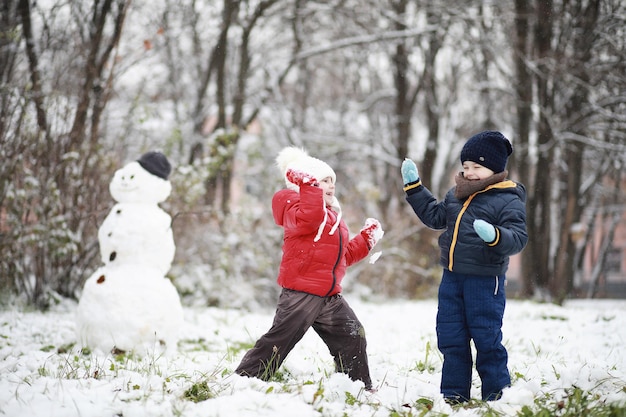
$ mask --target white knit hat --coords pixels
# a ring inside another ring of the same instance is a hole
[[[287,147],[280,151],[276,159],[277,165],[284,177],[288,188],[298,191],[299,187],[289,181],[285,175],[289,168],[312,175],[316,180],[320,181],[325,178],[330,176],[335,184],[336,179],[336,175],[333,169],[326,163],[319,159],[309,156],[307,152],[303,149],[295,147]]]
[[[290,182],[286,176],[287,169],[291,169],[309,174],[319,181],[327,177],[331,177],[333,183],[336,183],[336,175],[334,171],[328,164],[321,160],[310,156],[305,150],[297,147],[290,146],[285,148],[280,151],[276,159],[276,163],[282,174],[288,188],[299,192],[299,186]],[[340,205],[335,196],[333,200],[331,207],[338,213],[337,220],[329,233],[331,236],[335,232],[341,219],[342,213]],[[320,226],[314,241],[318,241],[324,228],[327,218],[326,212],[324,219]]]

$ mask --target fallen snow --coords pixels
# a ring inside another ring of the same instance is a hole
[[[267,330],[273,317],[272,309],[250,313],[241,310],[212,308],[200,309],[185,308],[185,324],[177,352],[168,356],[156,354],[144,357],[80,354],[75,346],[75,304],[66,302],[48,313],[11,311],[0,311],[0,415],[37,417],[76,416],[184,416],[188,417],[233,416],[390,416],[394,410],[407,416],[418,399],[433,400],[433,412],[459,416],[480,416],[486,408],[452,409],[439,397],[441,358],[436,348],[435,323],[436,301],[389,301],[382,303],[365,302],[346,296],[366,327],[371,374],[379,392],[374,394],[364,393],[362,383],[351,381],[342,374],[332,374],[333,362],[326,348],[311,329],[283,364],[284,379],[279,382],[266,382],[231,374],[248,346]],[[567,302],[564,307],[509,299],[503,328],[513,382],[500,401],[488,405],[503,415],[514,415],[524,405],[532,405],[535,398],[549,394],[557,399],[573,386],[592,391],[602,401],[626,405],[626,300],[580,300]],[[194,403],[183,396],[186,390],[205,381],[213,398]],[[474,375],[473,397],[479,398],[479,379]]]

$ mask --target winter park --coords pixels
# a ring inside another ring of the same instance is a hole
[[[0,21],[0,417],[136,416],[465,417],[626,417],[626,87],[625,2],[616,0],[535,1],[277,0],[228,0],[212,2],[160,0],[32,1],[6,0]]]

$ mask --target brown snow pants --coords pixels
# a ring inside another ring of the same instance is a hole
[[[268,380],[272,377],[289,353],[302,338],[311,326],[325,343],[334,359],[336,371],[346,373],[353,380],[363,381],[366,389],[371,389],[371,381],[366,350],[366,341],[364,328],[347,302],[340,294],[328,297],[322,297],[298,291],[283,289],[280,295],[272,326],[244,356],[235,372],[240,375]]]

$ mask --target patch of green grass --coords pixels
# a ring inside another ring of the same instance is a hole
[[[216,397],[217,395],[208,381],[204,380],[194,384],[184,392],[183,397],[188,400],[192,401],[196,403],[210,399]]]
[[[430,342],[427,342],[424,356],[424,360],[417,361],[415,368],[417,371],[422,372],[434,373],[436,369],[431,357],[432,348],[431,347]]]
[[[241,352],[244,352],[250,350],[254,345],[253,343],[245,342],[233,342],[228,346],[227,351],[229,357],[233,357],[237,355]]]
[[[549,395],[536,398],[533,406],[526,405],[522,407],[521,411],[517,413],[517,417],[621,417],[626,417],[626,403],[622,404],[607,404],[603,401],[597,395],[574,386],[565,391],[565,396],[561,399],[555,399]]]
[[[566,321],[568,321],[568,318],[566,317],[555,315],[543,315],[540,317],[544,320]]]
[[[360,403],[356,397],[348,391],[346,391],[345,394],[346,397],[345,402],[348,405],[353,406],[358,403]]]
[[[407,403],[402,405],[402,408],[398,409],[391,409],[390,412],[389,417],[423,417],[428,416],[447,417],[447,414],[443,413],[439,413],[432,410],[434,404],[432,399],[426,398],[419,398],[411,404]]]
[[[178,342],[179,347],[184,350],[192,352],[197,351],[212,351],[210,341],[204,338],[200,338],[196,339],[185,339]]]
[[[218,366],[212,372],[199,374],[191,386],[184,391],[182,398],[194,402],[199,402],[218,397],[224,390],[228,389],[228,385],[220,382],[219,375],[224,373],[224,369]],[[187,375],[182,374],[177,377],[183,378],[187,378]]]
[[[325,390],[322,381],[320,380],[318,384],[318,387],[313,396],[313,398],[311,404],[315,404],[321,402],[324,398],[324,394]]]
[[[57,353],[62,354],[70,353],[74,347],[75,345],[75,343],[71,342],[72,343],[68,343],[61,346],[57,349]]]

